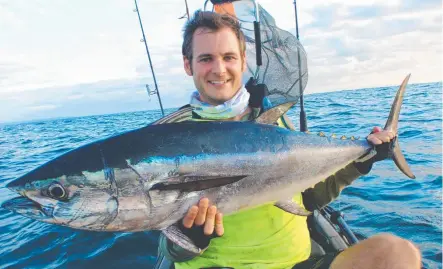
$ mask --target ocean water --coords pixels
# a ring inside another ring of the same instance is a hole
[[[382,232],[388,232],[410,240],[421,249],[425,268],[442,268],[442,83],[410,84],[406,93],[399,124],[399,138],[401,147],[417,179],[411,180],[404,176],[391,161],[384,161],[376,164],[370,174],[360,178],[344,190],[340,196],[332,205],[343,212],[346,220],[354,232],[361,238],[369,237]],[[0,208],[0,268],[153,268],[157,252],[158,232],[114,233],[80,231],[34,221]],[[141,127],[161,116],[159,111],[142,112],[37,121],[21,123],[0,124],[0,203],[17,196],[4,187],[7,183],[59,155],[86,143],[128,130]],[[327,134],[366,136],[374,126],[384,126],[397,87],[378,88],[305,95],[305,104],[310,132],[322,131]],[[298,111],[295,109],[288,113],[298,126]]]

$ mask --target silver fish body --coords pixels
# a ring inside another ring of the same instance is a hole
[[[10,183],[8,187],[39,204],[49,216],[40,220],[81,229],[118,231],[161,230],[174,223],[183,216],[190,206],[197,203],[200,198],[207,197],[225,214],[291,197],[318,182],[366,153],[372,147],[365,141],[346,141],[291,131],[270,125],[239,122],[210,122],[198,123],[190,122],[149,126],[87,145],[63,155]],[[64,197],[57,199],[48,191],[55,188],[63,189]]]

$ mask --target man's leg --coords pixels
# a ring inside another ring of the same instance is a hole
[[[390,234],[380,234],[365,240],[345,250],[334,259],[330,267],[332,269],[367,269],[417,269],[421,268],[421,255],[419,249],[410,242]]]

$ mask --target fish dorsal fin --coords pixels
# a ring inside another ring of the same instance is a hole
[[[264,112],[258,117],[255,120],[255,122],[263,124],[273,124],[283,115],[294,105],[297,103],[293,102],[289,102],[274,107]]]
[[[247,176],[241,175],[242,176],[222,177],[217,177],[197,176],[187,177],[186,181],[177,183],[177,181],[171,182],[170,183],[166,182],[157,183],[150,188],[150,190],[177,190],[189,192],[195,191],[199,191],[211,188],[218,187],[233,183],[239,181]]]

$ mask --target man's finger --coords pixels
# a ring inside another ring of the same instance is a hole
[[[383,141],[382,141],[375,136],[373,135],[369,135],[367,138],[367,139],[371,144],[375,145],[379,145],[383,143]]]
[[[215,231],[218,236],[222,236],[224,234],[223,219],[223,214],[221,213],[217,213],[215,217]]]
[[[212,234],[214,230],[215,216],[216,216],[217,208],[214,206],[210,206],[207,212],[205,224],[204,229],[204,234],[207,235],[212,235]]]
[[[389,131],[388,134],[388,136],[391,138],[389,139],[394,139],[395,135],[396,136],[393,132]]]
[[[207,210],[209,206],[209,199],[205,198],[203,198],[199,201],[198,208],[198,213],[196,218],[194,222],[197,225],[202,225],[205,223],[206,219]]]
[[[391,141],[390,137],[388,135],[384,135],[382,136],[378,136],[377,138],[382,141],[382,142],[387,143]]]
[[[377,126],[375,127],[374,127],[371,133],[377,133],[382,131],[382,128]]]
[[[182,222],[184,227],[189,228],[191,228],[194,224],[195,219],[198,213],[199,209],[197,206],[192,206],[188,211],[188,212],[184,218],[183,218]]]

